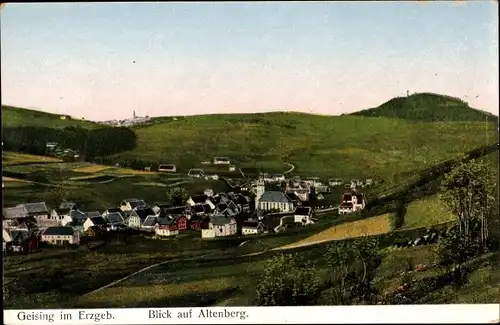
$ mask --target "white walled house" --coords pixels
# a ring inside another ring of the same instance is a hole
[[[96,226],[104,230],[107,225],[105,219],[101,217],[90,217],[92,218],[87,218],[83,224],[84,230],[85,231],[86,231],[91,227]]]
[[[354,212],[353,211],[353,207],[352,203],[341,203],[339,206],[338,211],[339,215],[350,213]]]
[[[83,224],[83,222],[87,219],[85,214],[82,212],[78,210],[71,210],[66,214],[65,214],[60,225],[65,226],[70,223],[75,224]]]
[[[60,226],[56,227],[49,227],[42,232],[41,237],[41,241],[49,243],[54,245],[75,244],[79,244],[80,240],[80,236],[79,232],[72,227],[65,227]]]
[[[355,212],[364,209],[366,204],[366,200],[364,194],[353,191],[342,194],[341,201],[338,212],[339,214],[343,214]]]
[[[125,224],[132,228],[141,228],[141,227],[146,219],[151,216],[156,216],[157,214],[150,208],[135,208],[137,209],[133,210],[131,214],[130,214],[125,222]]]
[[[135,199],[137,198],[134,198],[130,199],[126,199],[122,201],[120,205],[120,209],[123,211],[131,211],[138,207],[142,206],[146,206],[146,204],[143,200]]]
[[[235,218],[222,216],[216,215],[218,216],[212,216],[208,225],[208,229],[202,229],[202,238],[212,238],[228,236],[232,236],[237,234],[237,223]]]
[[[3,210],[5,215],[6,219],[12,218],[25,217],[34,217],[39,228],[45,228],[50,226],[54,226],[58,225],[57,220],[51,219],[49,210],[45,203],[46,202],[38,202],[36,203],[28,203],[20,204],[13,208],[7,208]]]
[[[118,230],[124,226],[125,226],[125,222],[124,219],[120,213],[114,212],[116,213],[108,213],[104,219],[109,226],[107,228],[108,231],[113,230]]]
[[[247,235],[256,235],[261,234],[264,232],[265,228],[264,224],[262,222],[256,221],[244,221],[242,224],[242,235],[246,236]]]
[[[191,197],[187,200],[187,204],[191,207],[197,205],[199,205],[208,204],[212,210],[215,209],[216,206],[215,205],[212,201],[209,196],[205,195],[198,195],[200,196],[195,196]]]
[[[155,233],[157,236],[161,236],[165,237],[172,236],[179,234],[179,232],[176,221],[175,219],[165,218],[159,218],[157,223],[155,226]]]
[[[222,164],[225,165],[229,165],[230,163],[230,159],[226,157],[214,157],[213,162],[213,164],[218,165]]]
[[[306,207],[300,206],[302,207],[297,207],[294,212],[294,221],[295,223],[308,224],[312,224],[315,223],[311,220],[312,216],[312,208],[310,207]]]
[[[71,218],[69,214],[71,210],[68,208],[61,208],[57,209],[52,210],[48,219],[53,221],[54,225],[60,225],[64,226],[66,223],[71,222]],[[70,219],[69,221],[67,220]]]

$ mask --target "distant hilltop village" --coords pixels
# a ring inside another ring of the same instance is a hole
[[[141,124],[145,124],[151,121],[151,117],[148,116],[142,117],[137,116],[135,111],[134,109],[132,118],[121,120],[111,120],[102,122],[103,124],[115,126],[131,126]]]

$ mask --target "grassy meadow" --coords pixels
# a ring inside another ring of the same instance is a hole
[[[317,233],[300,241],[281,247],[281,249],[288,249],[300,246],[309,245],[317,243],[338,240],[368,236],[370,236],[387,233],[391,230],[390,223],[390,218],[388,214],[378,216],[351,222],[343,223]]]
[[[76,118],[61,120],[59,114],[53,114],[41,111],[16,107],[2,105],[2,126],[5,127],[30,126],[37,126],[54,128],[77,127],[91,129],[100,127],[100,124],[90,121],[83,120],[75,117]]]
[[[255,288],[263,272],[264,264],[271,256],[282,253],[278,251],[270,251],[259,255],[220,258],[206,257],[185,261],[178,261],[164,264],[132,277],[116,285],[97,292],[80,296],[71,306],[76,308],[149,307],[169,306],[176,307],[233,306],[250,306],[254,304]],[[417,265],[422,264],[427,266],[425,270],[420,272],[413,272],[411,279],[417,282],[411,283],[410,290],[417,288],[419,284],[437,279],[444,270],[434,264],[436,258],[433,245],[428,245],[403,249],[385,249],[381,251],[381,261],[375,271],[375,285],[383,297],[393,296],[398,288],[404,281],[402,272],[407,270],[410,264],[413,270]],[[500,286],[500,278],[489,273],[497,263],[490,254],[487,260],[471,269],[471,275],[466,286],[457,289],[448,284],[444,283],[419,294],[417,303],[434,303],[440,301],[470,303],[492,303],[498,300],[496,295]],[[317,279],[320,283],[328,279],[329,270],[324,257],[328,243],[306,247],[298,249],[306,260],[314,261]],[[479,296],[471,294],[473,289],[484,290]],[[328,297],[328,289],[321,294]],[[112,296],[117,299],[108,299]]]
[[[441,201],[438,195],[433,195],[435,196],[428,197],[411,202],[408,206],[405,216],[405,221],[402,228],[425,227],[444,222],[456,220],[455,217],[443,201]]]
[[[171,120],[149,126],[144,126],[134,129],[138,137],[136,149],[116,155],[116,159],[123,157],[175,163],[180,171],[195,167],[201,167],[201,161],[210,159],[214,156],[228,156],[243,167],[262,167],[264,171],[281,172],[290,169],[284,162],[293,163],[296,167],[293,173],[305,176],[312,174],[326,178],[330,177],[392,179],[399,174],[420,169],[438,162],[455,157],[477,146],[478,141],[492,143],[496,140],[496,125],[492,123],[478,122],[419,122],[379,117],[375,118],[360,116],[319,116],[295,113],[264,113],[260,114],[211,115],[186,117],[177,121]]]
[[[61,308],[80,296],[155,263],[170,261],[181,258],[188,258],[204,255],[230,247],[227,242],[222,245],[218,242],[200,240],[198,232],[179,237],[172,240],[155,240],[139,235],[135,235],[119,238],[111,238],[106,242],[97,242],[95,248],[89,249],[85,244],[76,249],[47,249],[27,255],[16,255],[4,257],[4,291],[9,299],[5,300],[5,308]]]
[[[10,157],[16,156],[16,160],[10,160],[8,164],[3,166],[4,180],[3,198],[4,206],[13,206],[21,203],[45,201],[50,207],[57,207],[63,199],[78,202],[83,210],[102,210],[112,207],[116,207],[124,198],[137,197],[142,198],[151,204],[157,201],[164,201],[166,188],[176,186],[184,186],[192,196],[201,193],[207,188],[212,188],[218,191],[227,191],[228,189],[225,183],[219,180],[193,180],[181,174],[173,174],[150,172],[92,164],[85,162],[40,162],[46,157],[30,155],[5,153]],[[25,163],[30,158],[33,163]]]

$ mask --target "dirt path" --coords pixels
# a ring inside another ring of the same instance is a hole
[[[137,271],[133,273],[115,281],[99,288],[85,294],[85,295],[89,295],[98,292],[115,285],[143,272],[153,268],[157,266],[163,265],[169,263],[182,261],[186,261],[195,260],[201,258],[206,257],[214,253],[215,252],[211,252],[203,255],[184,259],[181,258],[173,259],[158,263],[148,266]]]
[[[291,167],[290,168],[290,169],[284,172],[283,173],[283,174],[287,174],[292,172],[295,168],[295,166],[294,165],[290,163],[285,162],[283,163]]]

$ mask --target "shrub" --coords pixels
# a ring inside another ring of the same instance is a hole
[[[264,270],[264,274],[261,280],[257,286],[257,291],[256,304],[262,306],[292,306],[315,305],[319,295],[319,285],[315,277],[314,268],[307,263],[303,263],[301,257],[297,255],[287,254],[281,254],[269,260]]]

